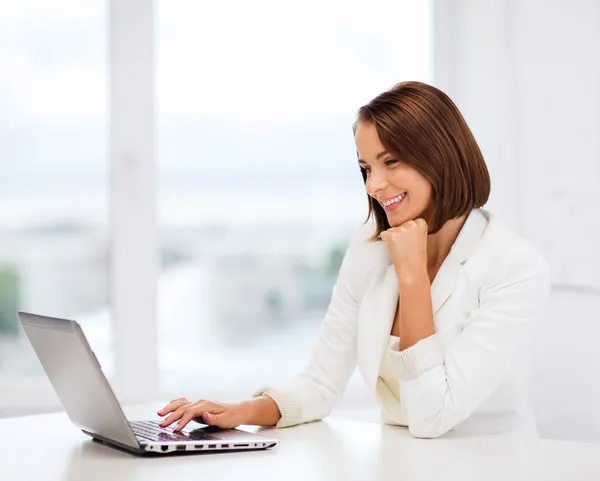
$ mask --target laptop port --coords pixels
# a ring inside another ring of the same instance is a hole
[[[237,447],[249,447],[249,444],[234,444],[233,446],[234,448]]]
[[[194,448],[199,449],[203,449],[204,447],[204,445],[194,445]]]
[[[162,445],[161,448],[162,451],[165,452],[168,450],[168,445]]]
[[[216,448],[216,444],[211,444],[207,446],[210,448]]]
[[[222,444],[221,447],[224,448],[229,448],[229,444]]]
[[[178,445],[177,447],[176,445],[176,450],[179,451],[184,451],[186,450],[186,446],[184,445]]]

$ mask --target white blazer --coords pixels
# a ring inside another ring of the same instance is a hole
[[[538,250],[484,209],[473,209],[431,285],[435,334],[400,352],[388,343],[398,300],[398,283],[388,249],[382,241],[367,242],[376,227],[372,221],[360,227],[350,241],[318,339],[306,368],[285,386],[260,388],[253,395],[267,395],[276,402],[282,415],[276,427],[284,427],[322,419],[330,413],[333,404],[340,396],[357,364],[368,388],[373,392],[381,407],[383,423],[407,426],[414,436],[430,438],[441,436],[451,430],[466,435],[517,432],[535,433],[535,424],[529,401],[529,375],[531,344],[550,294],[550,275],[547,262]],[[399,403],[379,375],[383,355],[392,355],[397,367]]]

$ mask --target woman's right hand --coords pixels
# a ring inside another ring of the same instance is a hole
[[[192,403],[185,398],[179,398],[172,401],[156,413],[160,416],[167,416],[160,424],[161,427],[166,427],[179,420],[173,431],[179,431],[185,427],[190,421],[195,420],[205,424],[219,427],[225,429],[231,429],[247,422],[249,406],[245,403],[230,404],[214,402],[202,399]]]

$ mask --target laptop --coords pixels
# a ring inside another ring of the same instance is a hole
[[[180,452],[201,452],[253,450],[265,450],[278,444],[278,440],[238,429],[221,429],[192,421],[180,432],[174,432],[172,427],[163,428],[158,425],[158,421],[128,421],[80,326],[76,321],[50,317],[23,312],[18,312],[19,320],[64,408],[72,422],[86,434],[102,443],[139,454],[166,454]]]

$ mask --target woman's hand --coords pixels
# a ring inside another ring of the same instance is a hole
[[[170,425],[176,421],[180,422],[175,426],[174,431],[179,431],[185,427],[189,422],[196,419],[202,423],[219,427],[225,429],[230,429],[246,423],[248,416],[248,408],[245,403],[231,404],[219,403],[201,399],[195,402],[191,402],[184,398],[180,398],[172,401],[161,410],[156,413],[161,416],[167,416],[159,425],[165,427]]]
[[[390,228],[380,234],[381,238],[387,245],[399,281],[405,281],[409,282],[415,279],[421,279],[423,275],[428,276],[427,269],[427,243],[428,227],[426,221],[420,217],[416,219],[408,221],[397,227]]]

